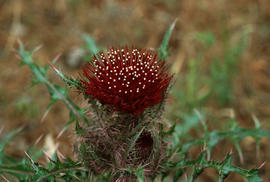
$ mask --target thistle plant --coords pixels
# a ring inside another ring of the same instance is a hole
[[[42,152],[33,146],[26,151],[24,159],[17,159],[10,156],[5,152],[5,147],[12,137],[21,133],[23,129],[15,130],[0,142],[0,178],[6,181],[47,182],[63,181],[118,182],[146,182],[155,181],[176,182],[182,180],[193,182],[202,174],[206,168],[214,168],[218,173],[218,181],[223,182],[231,173],[236,173],[242,176],[248,182],[261,182],[262,180],[259,176],[259,170],[263,165],[253,169],[243,169],[232,164],[232,151],[228,153],[221,162],[212,159],[212,150],[219,142],[227,140],[232,142],[240,157],[243,158],[243,153],[239,143],[246,137],[252,137],[256,142],[257,150],[260,146],[260,141],[262,137],[270,138],[270,132],[263,130],[258,119],[254,117],[255,129],[246,129],[238,126],[235,118],[231,118],[232,124],[230,128],[210,131],[201,112],[195,109],[196,119],[200,121],[203,127],[199,138],[183,135],[188,132],[183,129],[186,121],[179,123],[171,122],[171,125],[165,124],[163,114],[167,96],[174,77],[169,71],[166,59],[169,54],[168,47],[168,42],[175,25],[175,21],[165,35],[161,45],[157,50],[141,49],[130,47],[112,47],[106,52],[97,52],[97,45],[89,52],[95,52],[93,56],[80,72],[78,78],[72,78],[65,75],[51,63],[51,67],[58,74],[69,87],[75,87],[89,103],[87,108],[81,108],[72,101],[68,94],[68,87],[54,84],[48,79],[47,73],[49,66],[41,67],[33,60],[32,55],[37,49],[30,51],[25,50],[23,44],[19,43],[18,53],[21,58],[21,64],[29,67],[34,74],[33,85],[40,83],[46,86],[50,94],[50,103],[45,113],[45,116],[57,101],[65,104],[70,113],[70,119],[62,130],[63,132],[74,123],[78,140],[74,145],[75,160],[58,156],[57,151],[53,156],[49,156],[49,163],[41,165],[38,160]],[[202,150],[196,159],[189,157],[189,152],[192,146],[201,146]],[[88,48],[94,44],[93,39],[86,38],[86,42],[90,40]],[[184,180],[182,176],[187,176]]]
[[[135,174],[129,173],[124,169],[128,168],[135,171],[139,166],[144,166],[144,177],[154,177],[159,174],[160,164],[165,157],[164,150],[167,146],[160,136],[159,124],[162,114],[164,102],[172,76],[168,72],[168,67],[164,61],[159,60],[157,52],[126,47],[121,48],[111,48],[106,53],[102,52],[83,67],[83,71],[79,80],[80,84],[78,88],[89,102],[92,115],[92,124],[84,130],[79,143],[78,154],[85,165],[92,171],[99,174],[109,171],[112,173],[112,178],[117,181],[127,181],[125,180],[135,178]]]

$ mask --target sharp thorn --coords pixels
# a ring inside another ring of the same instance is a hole
[[[37,52],[39,50],[43,47],[42,43],[41,45],[39,45],[33,49],[33,53]]]
[[[52,64],[54,64],[58,61],[62,54],[63,53],[58,53],[60,54],[57,54],[55,58],[52,60]]]
[[[256,169],[261,169],[263,166],[264,168],[264,166],[266,163],[266,161],[265,161]]]
[[[27,157],[31,162],[32,163],[34,164],[34,162],[25,150],[24,152]]]
[[[58,150],[57,149],[57,154],[59,157],[60,158],[63,160],[67,158]]]
[[[43,149],[43,153],[48,159],[50,162],[52,160],[51,156],[45,151]]]
[[[49,110],[45,111],[45,112],[42,117],[40,121],[40,123],[42,123],[46,120],[45,119],[49,112]]]
[[[43,137],[45,135],[43,134],[39,136],[36,140],[34,144],[35,145],[37,145]]]
[[[56,138],[57,139],[58,139],[62,136],[66,129],[67,128],[63,128],[59,133]]]
[[[9,182],[9,180],[3,175],[0,176],[6,181],[4,182]]]

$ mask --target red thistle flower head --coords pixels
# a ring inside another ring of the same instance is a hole
[[[84,94],[93,98],[104,104],[112,105],[115,110],[136,115],[140,114],[147,108],[161,102],[164,97],[165,92],[173,76],[167,73],[167,66],[164,61],[159,61],[156,52],[148,50],[142,50],[126,47],[121,49],[115,48],[111,48],[105,53],[103,52],[99,53],[98,57],[94,56],[91,62],[90,62],[83,67],[83,74],[80,80]]]

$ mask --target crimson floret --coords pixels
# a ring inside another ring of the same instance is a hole
[[[156,51],[142,50],[134,48],[123,47],[125,48],[111,48],[106,53],[102,52],[97,56],[94,56],[90,62],[83,67],[83,73],[80,80],[84,95],[89,96],[97,100],[101,103],[111,105],[115,110],[120,111],[134,115],[139,115],[147,108],[161,102],[164,97],[166,90],[173,76],[168,74],[167,68],[168,68],[164,61],[158,60]]]

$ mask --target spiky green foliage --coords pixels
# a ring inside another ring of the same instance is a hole
[[[80,166],[80,163],[72,161],[70,158],[62,159],[60,160],[56,153],[50,158],[50,162],[45,166],[40,165],[39,163],[35,162],[42,153],[42,150],[35,150],[33,145],[26,153],[25,151],[25,157],[22,159],[18,159],[9,157],[4,151],[5,147],[9,141],[13,137],[18,134],[23,130],[19,129],[8,134],[0,143],[0,175],[7,175],[15,181],[23,181],[27,182],[40,181],[48,181],[52,182],[59,178],[63,179],[67,181],[80,181],[79,178],[86,178],[87,176],[84,169]]]
[[[172,168],[170,168],[170,172],[174,171],[174,174],[173,181],[176,182],[187,169],[190,168],[192,169],[192,173],[189,179],[189,181],[193,181],[207,168],[213,168],[217,170],[219,175],[219,182],[223,182],[228,176],[229,174],[233,172],[239,174],[244,177],[244,178],[250,182],[262,182],[262,180],[259,176],[258,173],[258,169],[256,169],[246,170],[238,167],[231,164],[232,157],[231,153],[227,154],[225,158],[220,162],[219,162],[212,160],[207,160],[206,155],[207,157],[207,152],[202,152],[198,158],[194,160],[190,160],[184,159],[178,162],[177,162],[170,164]]]
[[[194,179],[206,168],[213,168],[217,170],[219,174],[220,181],[222,181],[231,173],[235,173],[239,174],[249,181],[252,182],[262,181],[258,174],[259,169],[245,170],[231,164],[231,160],[232,154],[228,154],[224,160],[220,162],[215,161],[211,160],[211,154],[214,147],[220,142],[226,140],[231,141],[234,145],[239,154],[239,157],[241,157],[242,153],[240,146],[240,142],[245,138],[249,136],[253,138],[256,142],[259,148],[261,137],[266,137],[270,139],[270,132],[263,130],[259,127],[260,125],[258,120],[254,121],[255,123],[255,129],[248,129],[239,127],[237,123],[233,118],[231,122],[233,123],[231,128],[221,131],[209,131],[207,126],[204,121],[202,116],[199,112],[195,110],[197,114],[199,120],[201,120],[204,132],[204,134],[201,138],[193,139],[186,141],[182,131],[183,131],[181,127],[173,126],[175,131],[172,133],[173,137],[180,140],[173,140],[171,148],[169,154],[170,158],[168,159],[169,163],[167,165],[172,167],[174,170],[170,169],[169,171],[175,175],[174,179],[180,178],[183,173],[189,168],[193,168],[193,173],[190,178]],[[194,160],[189,160],[187,156],[190,148],[195,146],[204,146],[205,149],[198,159]],[[173,162],[176,158],[179,159],[179,162]],[[183,141],[179,141],[182,139]],[[175,172],[171,172],[171,170]]]
[[[32,56],[35,51],[35,49],[31,51],[26,51],[23,45],[20,41],[19,43],[19,48],[18,52],[21,57],[21,65],[27,65],[31,70],[34,75],[34,79],[32,81],[32,86],[36,85],[41,83],[45,85],[49,91],[51,97],[50,98],[50,104],[49,104],[45,113],[49,112],[49,111],[54,104],[58,101],[63,101],[61,102],[65,103],[71,114],[71,115],[75,115],[78,119],[82,120],[86,123],[88,123],[87,119],[84,115],[84,110],[80,108],[70,99],[68,95],[67,88],[59,85],[56,85],[50,82],[47,74],[49,66],[47,65],[43,67],[42,67],[38,65],[33,61]],[[69,82],[76,83],[76,81],[70,78]]]
[[[187,141],[183,138],[181,143],[173,142],[171,147],[168,152],[168,156],[171,156],[163,164],[162,177],[164,178],[170,174],[173,174],[173,181],[177,181],[187,169],[192,169],[192,172],[189,177],[190,181],[194,180],[207,168],[213,168],[217,170],[219,175],[219,181],[224,181],[230,173],[236,173],[244,177],[248,182],[259,182],[263,180],[259,176],[259,169],[253,169],[247,170],[236,166],[231,163],[232,154],[230,153],[220,162],[209,159],[209,149],[211,153],[213,147],[218,143],[225,140],[233,141],[239,144],[245,137],[251,136],[257,141],[259,141],[261,137],[266,137],[270,139],[270,133],[259,128],[249,129],[242,128],[238,126],[234,126],[233,128],[222,131],[208,131],[203,137]],[[31,158],[26,156],[23,160],[18,160],[10,157],[4,153],[4,148],[11,137],[21,131],[17,130],[8,135],[1,143],[0,162],[0,174],[4,175],[8,174],[22,181],[43,181],[41,180],[53,181],[58,178],[68,181],[79,181],[78,179],[84,180],[90,178],[88,173],[81,163],[76,162],[69,159],[61,160],[55,154],[46,166],[42,166],[34,161],[38,155],[33,153]],[[193,160],[188,158],[187,154],[190,148],[197,145],[200,146],[207,146],[206,148],[197,159]],[[127,168],[122,170],[128,173],[135,174],[140,179],[142,179],[142,172],[143,166],[141,166],[136,169]],[[92,177],[93,181],[97,179],[104,181],[111,179],[110,175],[107,173],[103,177],[101,176]],[[173,127],[174,132],[169,133],[181,139],[181,131],[174,130],[178,127]]]

